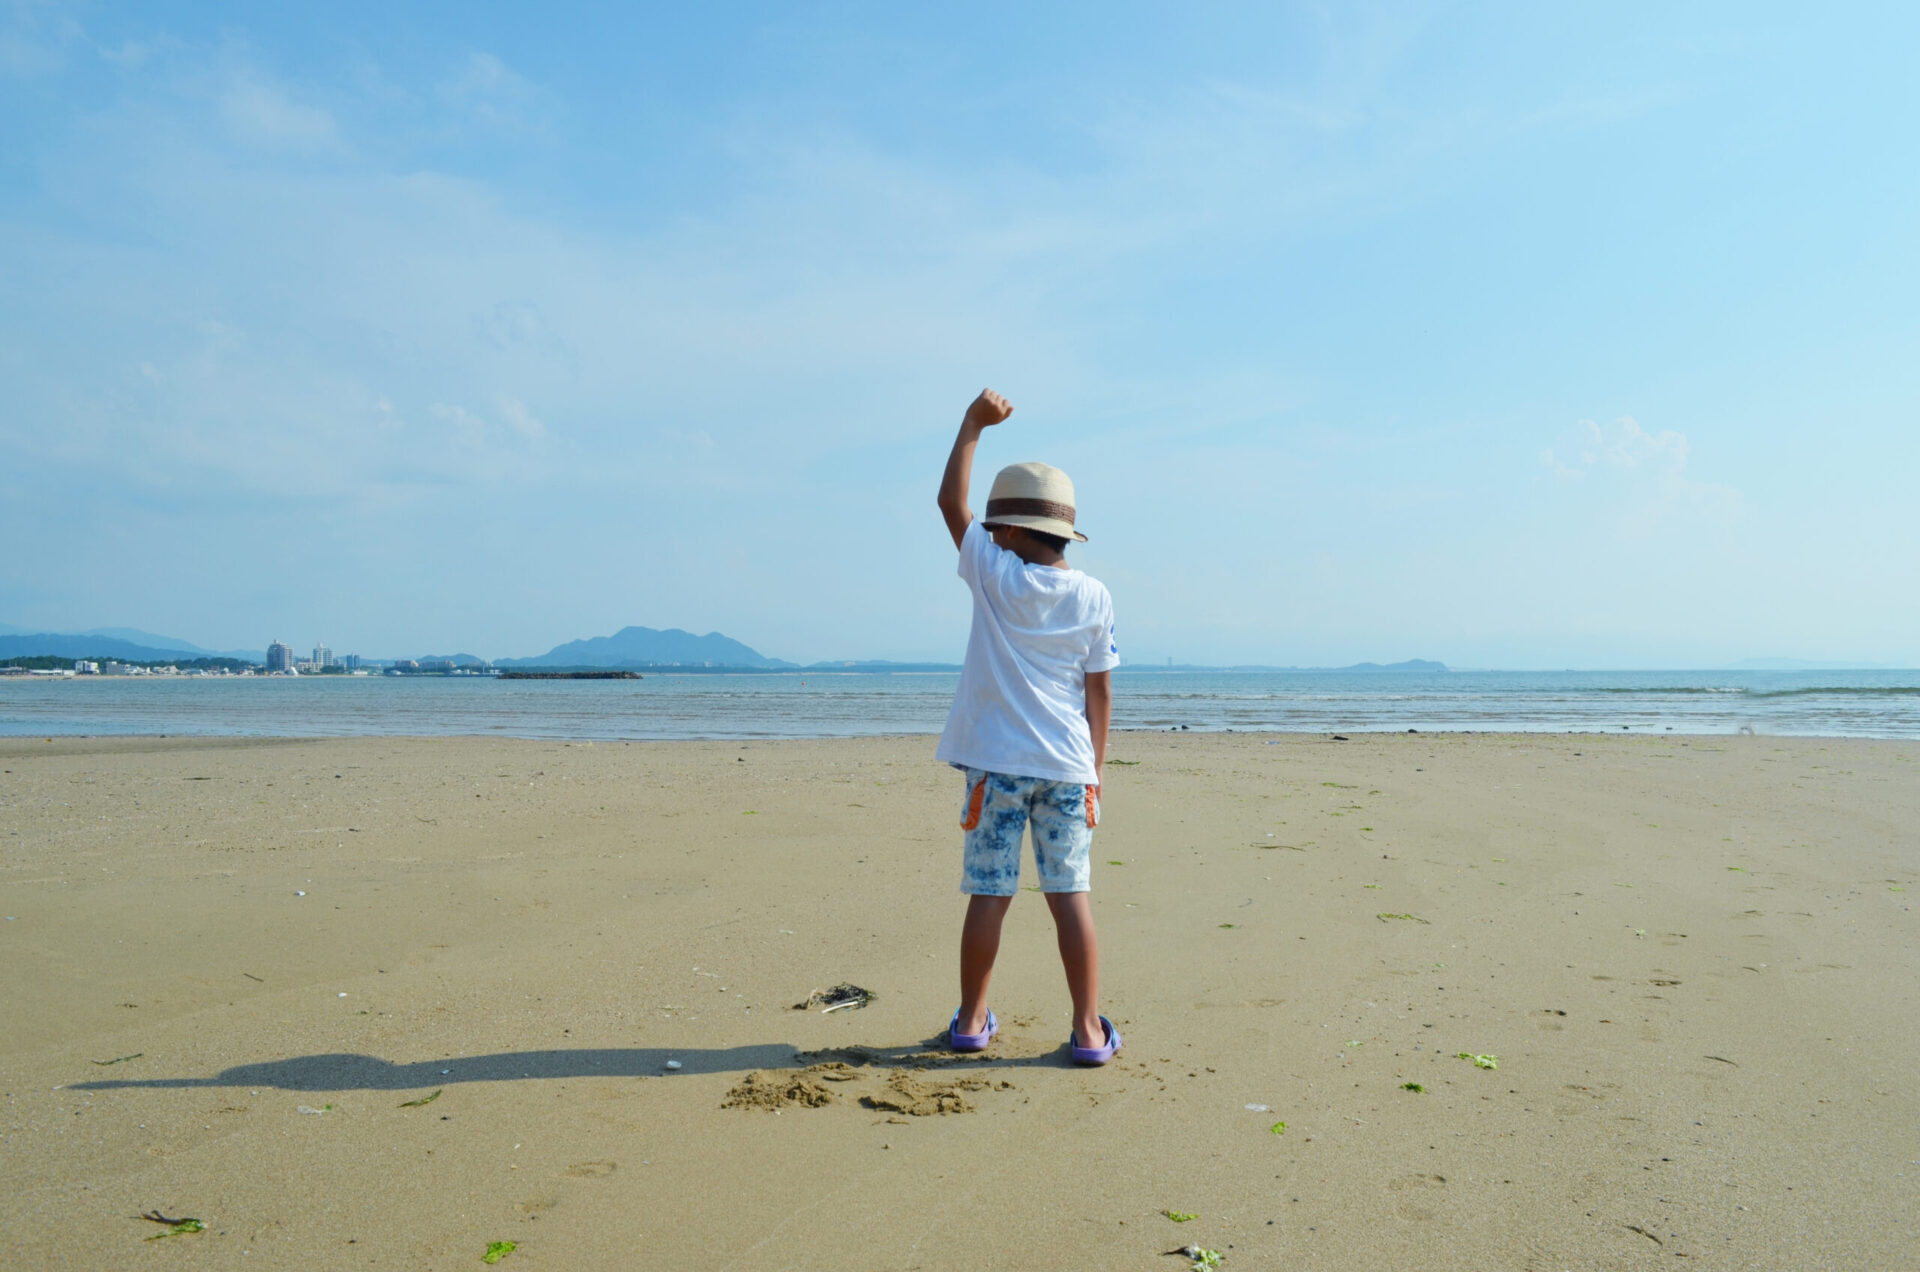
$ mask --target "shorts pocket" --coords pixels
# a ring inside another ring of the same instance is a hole
[[[1099,806],[1096,786],[1088,785],[1085,789],[1085,816],[1086,826],[1091,829],[1097,826],[1099,815]]]
[[[988,776],[983,773],[969,784],[967,797],[963,805],[963,811],[960,825],[963,830],[970,831],[976,829],[981,820]]]

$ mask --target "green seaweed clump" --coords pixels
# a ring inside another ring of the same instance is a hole
[[[485,1252],[481,1257],[482,1262],[489,1265],[497,1264],[508,1254],[517,1249],[517,1243],[511,1240],[490,1242]]]
[[[1426,1093],[1426,1088],[1421,1084],[1417,1082],[1407,1082],[1402,1084],[1401,1089],[1416,1093]]]

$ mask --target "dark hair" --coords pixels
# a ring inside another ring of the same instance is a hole
[[[988,530],[1002,528],[1029,536],[1038,543],[1058,553],[1064,553],[1070,540],[1064,537],[1045,532],[1031,527],[1002,522],[982,522]]]
[[[1017,527],[1034,540],[1057,553],[1064,553],[1069,542],[1067,538],[1042,531],[1029,527]]]

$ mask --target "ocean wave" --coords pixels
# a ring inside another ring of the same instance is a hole
[[[1712,695],[1746,695],[1756,691],[1740,686],[1676,686],[1672,687],[1640,686],[1622,687],[1618,686],[1569,687],[1562,691],[1572,696],[1588,693],[1641,696]]]
[[[1746,690],[1754,698],[1769,698],[1819,696],[1852,696],[1879,697],[1920,696],[1920,686],[1819,686],[1776,690]]]

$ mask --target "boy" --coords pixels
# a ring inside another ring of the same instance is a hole
[[[1104,1065],[1122,1045],[1120,1035],[1098,1010],[1098,950],[1089,901],[1089,857],[1111,711],[1110,670],[1118,664],[1110,596],[1104,586],[1065,564],[1066,542],[1087,540],[1074,529],[1074,490],[1066,474],[1043,464],[1016,464],[998,473],[978,523],[966,502],[974,453],[983,430],[1007,419],[1013,408],[1001,395],[986,389],[967,409],[947,464],[937,501],[959,553],[959,574],[973,593],[973,619],[963,672],[936,757],[965,771],[963,892],[970,895],[960,949],[961,1003],[948,1029],[948,1044],[955,1051],[984,1051],[999,1029],[985,998],[1008,905],[1018,889],[1021,835],[1029,822],[1043,892],[1053,915],[1075,1017],[1069,1045],[1076,1064]]]

